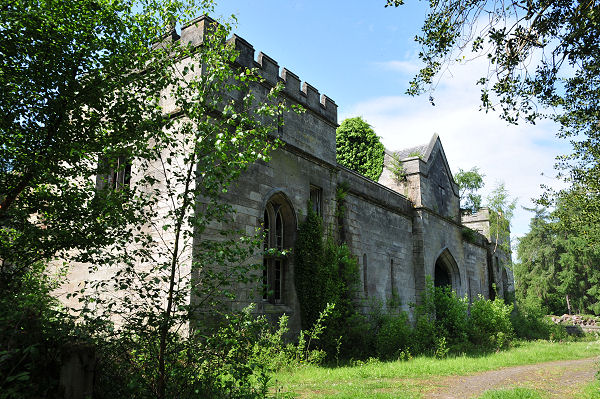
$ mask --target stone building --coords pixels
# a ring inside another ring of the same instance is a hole
[[[457,185],[454,181],[440,138],[436,135],[420,147],[393,152],[386,150],[383,173],[377,183],[336,163],[337,104],[306,82],[301,83],[299,77],[262,52],[255,56],[255,50],[247,41],[235,35],[229,40],[239,52],[237,64],[259,69],[266,82],[254,88],[265,93],[278,82],[284,83],[283,99],[290,105],[301,105],[307,111],[301,114],[289,113],[284,116],[284,126],[276,133],[284,144],[273,152],[269,162],[256,161],[235,183],[223,197],[236,211],[233,228],[252,233],[262,226],[268,227],[268,247],[290,248],[294,246],[299,225],[305,217],[309,200],[323,219],[325,226],[334,226],[338,221],[336,215],[336,189],[343,184],[347,189],[343,222],[346,241],[359,262],[361,283],[360,299],[378,299],[384,302],[393,296],[400,301],[402,309],[410,312],[410,304],[418,301],[425,288],[426,276],[431,276],[438,285],[450,284],[460,297],[466,295],[471,299],[479,295],[489,298],[493,293],[493,283],[501,295],[513,289],[513,275],[505,266],[511,258],[495,250],[489,238],[489,214],[488,210],[461,218]],[[290,329],[297,330],[300,325],[299,303],[294,285],[294,256],[279,258],[258,256],[253,260],[264,264],[263,278],[274,294],[264,299],[258,286],[239,290],[239,306],[256,303],[258,312],[274,316],[288,314]],[[201,40],[208,17],[201,17],[182,28],[180,40],[195,42]],[[394,173],[394,159],[401,161],[403,174]],[[77,276],[70,281],[76,285]]]
[[[306,209],[309,199],[323,219],[325,226],[335,226],[336,190],[341,183],[349,188],[345,201],[346,212],[343,220],[347,243],[359,262],[362,289],[361,298],[377,298],[384,302],[393,296],[399,299],[403,310],[410,311],[409,304],[417,302],[425,288],[426,276],[431,276],[438,285],[450,284],[460,297],[466,295],[471,299],[481,295],[487,298],[494,295],[493,283],[501,296],[513,289],[513,275],[507,267],[511,257],[494,248],[489,238],[489,214],[488,210],[461,218],[457,185],[454,180],[439,137],[435,135],[422,146],[395,152],[405,172],[399,179],[392,171],[392,152],[386,150],[383,173],[377,183],[338,164],[336,158],[337,105],[329,98],[285,68],[280,69],[276,61],[261,52],[255,57],[255,50],[248,42],[234,35],[231,40],[240,54],[237,62],[244,66],[258,68],[267,82],[263,91],[280,81],[285,85],[283,96],[288,103],[302,105],[307,111],[302,114],[288,113],[278,134],[284,144],[274,152],[269,162],[256,162],[229,191],[226,199],[236,210],[235,227],[251,232],[262,225],[269,227],[269,247],[293,248],[299,224],[307,213]],[[299,305],[294,285],[294,260],[291,256],[284,259],[264,258],[264,281],[273,290],[273,296],[267,300],[255,289],[246,290],[241,303],[257,303],[259,312],[272,315],[289,314],[291,329],[300,327]],[[183,30],[182,37],[195,35],[187,30],[202,28],[192,24]]]

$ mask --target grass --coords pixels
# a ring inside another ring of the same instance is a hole
[[[551,361],[587,358],[600,355],[600,342],[582,342],[552,343],[545,341],[536,342],[519,342],[510,350],[485,355],[475,356],[466,355],[449,357],[441,360],[430,357],[420,356],[407,361],[382,362],[375,360],[368,361],[356,366],[349,366],[333,368],[327,367],[308,366],[278,373],[273,377],[278,387],[285,387],[286,397],[318,398],[421,398],[421,393],[437,388],[441,376],[463,375],[506,367]],[[536,398],[536,396],[487,396],[486,399],[498,397],[503,398]],[[502,391],[499,395],[512,395]],[[526,395],[517,390],[516,394]]]
[[[534,390],[526,388],[513,388],[515,389],[497,390],[493,390],[487,391],[481,396],[477,399],[544,399],[544,397],[538,392]]]
[[[580,393],[577,397],[581,399],[600,399],[600,382],[597,378],[597,380],[591,383],[584,386]]]

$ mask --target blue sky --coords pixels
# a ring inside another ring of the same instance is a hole
[[[540,184],[555,185],[553,165],[555,156],[569,151],[569,144],[555,138],[556,126],[549,122],[535,124],[506,125],[496,114],[479,112],[479,90],[474,83],[488,69],[485,59],[453,66],[441,77],[434,93],[435,106],[431,106],[426,96],[411,97],[404,94],[409,81],[420,66],[417,55],[419,48],[413,39],[420,31],[426,12],[426,3],[413,1],[399,8],[384,8],[385,0],[356,1],[270,0],[221,1],[214,16],[227,18],[234,13],[238,22],[234,32],[251,43],[257,53],[261,51],[334,100],[338,106],[339,122],[348,117],[361,116],[372,125],[386,147],[393,150],[427,142],[435,132],[439,134],[453,173],[476,166],[486,175],[484,196],[500,181],[504,182],[512,196],[519,200],[512,226],[513,237],[518,237],[527,232],[531,214],[520,207],[533,207],[531,200],[541,194]]]

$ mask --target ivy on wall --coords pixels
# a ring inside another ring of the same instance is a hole
[[[304,222],[300,225],[297,239],[294,250],[295,264],[295,269],[294,278],[301,311],[301,323],[303,329],[307,329],[317,320],[320,311],[325,308],[327,297],[324,293],[323,289],[323,285],[329,285],[329,277],[327,272],[321,268],[323,252],[322,223],[321,218],[317,215],[312,206],[308,205],[308,214]],[[325,287],[325,291],[329,291],[329,287]]]
[[[345,119],[336,131],[336,157],[338,163],[367,177],[377,182],[383,170],[384,152],[384,146],[369,124],[359,117]]]
[[[356,313],[354,302],[354,292],[359,281],[359,272],[358,263],[348,247],[343,241],[343,232],[340,236],[340,243],[331,236],[325,237],[321,219],[313,210],[309,203],[307,217],[300,226],[294,252],[295,260],[295,282],[301,313],[302,328],[307,329],[316,321],[321,311],[330,303],[335,303],[335,308],[332,314],[326,322],[325,333],[320,342],[320,346],[329,354],[335,353],[339,346],[345,347],[349,328],[348,323]],[[338,224],[343,217],[344,211],[343,200],[339,198],[341,192],[345,192],[345,185],[338,187],[338,196],[336,214]]]

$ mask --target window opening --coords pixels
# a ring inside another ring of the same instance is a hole
[[[276,237],[275,241],[276,247],[279,250],[283,250],[283,223],[281,215],[278,209],[276,217],[276,228],[275,226],[276,233]]]
[[[317,215],[321,216],[322,210],[322,189],[316,186],[311,185],[310,188],[310,200],[313,210]]]
[[[393,258],[391,259],[390,260],[390,279],[391,289],[391,293],[394,297],[396,294],[395,282],[394,269],[394,262]]]
[[[363,288],[365,293],[368,294],[368,286],[367,277],[368,273],[367,272],[367,255],[365,254],[363,254],[363,283],[364,287]]]
[[[111,162],[107,159],[101,160],[99,162],[99,169],[96,181],[96,186],[97,190],[107,189],[118,190],[130,185],[132,170],[132,164],[130,159],[124,156],[120,156],[115,159],[115,162]]]
[[[264,212],[263,221],[264,237],[263,280],[263,300],[276,304],[283,303],[285,296],[285,273],[287,261],[286,257],[281,252],[290,246],[290,232],[293,232],[293,226],[288,225],[289,218],[292,213],[288,206],[281,200],[283,199],[275,195],[274,199],[268,202]]]

